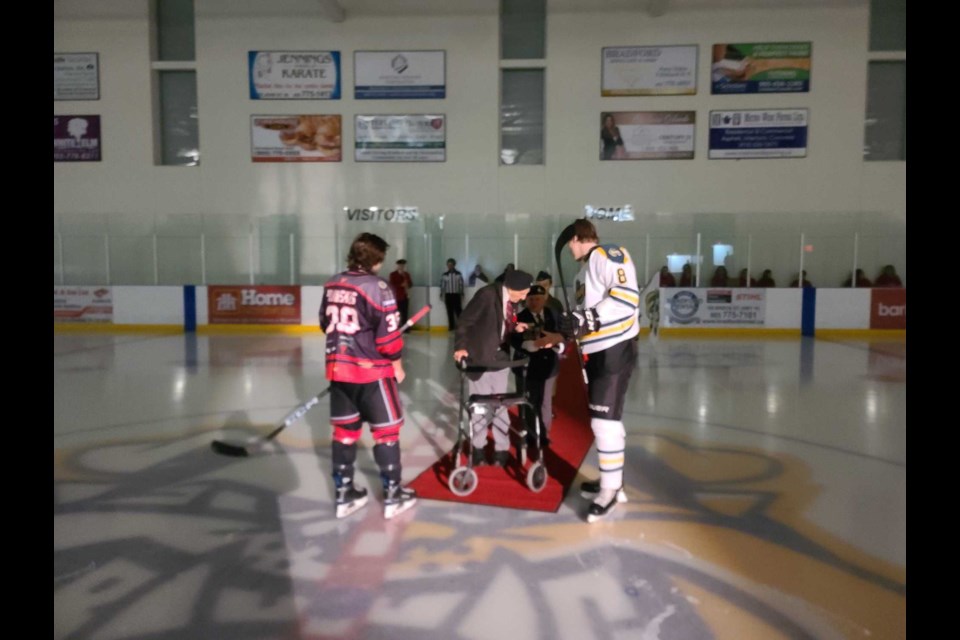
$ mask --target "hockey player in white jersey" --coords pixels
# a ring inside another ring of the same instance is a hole
[[[640,330],[639,315],[640,292],[637,281],[635,266],[627,249],[615,244],[600,244],[594,225],[588,219],[578,219],[564,230],[560,237],[570,238],[566,243],[574,258],[582,264],[576,279],[576,304],[574,309],[561,317],[560,329],[565,336],[578,338],[583,355],[587,377],[591,426],[596,439],[599,460],[600,480],[581,484],[584,497],[594,497],[587,516],[588,522],[594,522],[608,514],[618,502],[626,502],[623,484],[625,433],[622,417],[625,396],[638,354],[636,338]]]

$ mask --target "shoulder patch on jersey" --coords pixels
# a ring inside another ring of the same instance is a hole
[[[602,249],[607,258],[614,262],[621,264],[625,262],[626,258],[625,254],[621,247],[611,244],[602,245]]]
[[[382,289],[387,289],[387,285],[388,286],[386,282],[382,280],[381,279],[378,283],[378,286]]]

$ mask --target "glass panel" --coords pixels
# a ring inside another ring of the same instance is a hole
[[[63,238],[63,251],[65,276],[64,283],[68,285],[107,285],[104,236],[64,236]]]
[[[193,0],[157,0],[157,26],[158,60],[163,61],[182,61],[195,59],[195,45],[194,12]]]
[[[906,272],[906,243],[905,236],[877,235],[867,235],[861,234],[859,240],[858,265],[863,269],[865,276],[874,284],[886,265],[893,265],[895,273],[900,279],[904,287],[907,283]]]
[[[870,23],[870,51],[906,51],[906,0],[871,0]]]
[[[544,73],[542,69],[528,69],[526,70],[502,70],[501,105],[501,165],[544,165]]]
[[[110,253],[111,285],[154,285],[154,278],[153,241],[150,235],[119,235],[111,234],[110,239]]]
[[[546,0],[502,0],[500,8],[501,59],[545,59],[545,34]]]
[[[870,161],[889,161],[906,160],[906,62],[871,62],[869,66],[867,104],[865,127],[864,159]]]
[[[192,236],[158,236],[159,285],[178,285],[191,284],[198,285],[202,283],[201,264],[201,244],[199,234]]]
[[[160,115],[162,164],[177,166],[197,166],[200,160],[198,132],[196,74],[192,71],[163,71],[159,73],[160,87]]]

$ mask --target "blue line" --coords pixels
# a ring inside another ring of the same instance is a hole
[[[184,331],[190,333],[195,332],[197,324],[196,319],[196,289],[195,285],[185,285],[183,289],[184,315]]]
[[[816,288],[810,287],[804,287],[802,291],[801,333],[804,336],[814,337],[815,333]]]

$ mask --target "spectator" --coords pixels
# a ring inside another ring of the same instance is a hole
[[[484,272],[481,265],[477,264],[474,269],[470,274],[468,283],[470,287],[477,286],[478,281],[483,284],[489,283],[489,278]]]
[[[860,288],[870,288],[873,286],[870,280],[865,275],[862,269],[856,269],[855,273],[856,281],[855,287]],[[842,286],[845,287],[850,287],[854,286],[853,281],[853,275],[850,275],[845,281]]]
[[[675,287],[677,286],[675,278],[666,265],[661,267],[660,274],[660,287]]]
[[[408,318],[409,302],[409,291],[412,286],[412,280],[410,275],[406,270],[407,260],[403,259],[396,260],[396,270],[390,273],[389,278],[390,283],[393,287],[396,297],[397,306],[400,313],[400,321],[401,325],[405,324]]]
[[[803,288],[812,288],[813,286],[807,278],[806,279],[807,273],[804,269],[800,275],[791,282],[790,287],[793,288],[797,288],[801,286],[801,283]]]
[[[884,266],[880,274],[877,278],[874,284],[875,287],[903,287],[902,282],[893,265],[889,265]]]
[[[723,266],[718,266],[710,282],[710,286],[715,287],[724,287],[728,286],[728,274],[726,268]]]
[[[777,286],[772,276],[772,271],[769,269],[765,269],[762,274],[761,277],[757,283],[757,287],[762,287],[773,288]]]

